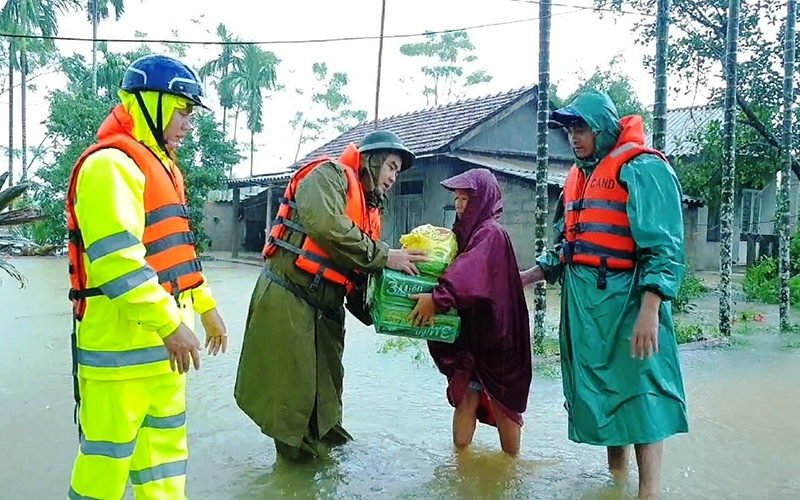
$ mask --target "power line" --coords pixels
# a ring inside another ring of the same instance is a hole
[[[376,35],[292,40],[252,41],[195,40],[179,40],[136,38],[99,38],[95,39],[83,37],[53,36],[18,34],[0,32],[0,36],[15,39],[28,39],[62,41],[130,43],[153,43],[187,45],[213,45],[217,46],[230,45],[290,45],[371,40],[378,40],[382,37]],[[390,35],[385,35],[383,39],[398,39],[419,37],[431,34],[442,34],[533,22],[539,21],[539,17],[487,23],[450,29]],[[552,15],[563,15],[575,13],[587,9],[580,6],[573,6],[575,10],[557,13]]]
[[[623,9],[609,8],[603,8],[591,6],[581,6],[554,2],[550,2],[550,5],[554,7],[562,7],[586,11],[587,10],[595,12],[601,12],[626,15],[633,15],[645,17],[656,17],[656,15],[650,13],[635,11],[631,11]],[[509,0],[518,3],[524,3],[537,5],[541,3],[541,0]]]

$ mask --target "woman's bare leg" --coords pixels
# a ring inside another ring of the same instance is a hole
[[[480,392],[473,389],[468,389],[463,399],[454,411],[453,424],[453,440],[456,447],[462,449],[470,445],[475,433],[477,422],[476,411],[480,401]]]
[[[502,449],[507,454],[511,456],[515,456],[519,453],[521,437],[521,426],[508,417],[494,401],[491,402],[493,412],[495,416]]]

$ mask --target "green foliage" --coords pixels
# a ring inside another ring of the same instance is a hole
[[[93,20],[95,9],[96,8],[98,20],[106,20],[111,18],[111,9],[108,7],[112,7],[114,11],[114,20],[119,21],[124,13],[124,0],[87,0],[86,5],[86,17],[90,24]]]
[[[173,43],[166,43],[164,44],[168,52],[172,54],[174,57],[181,58],[186,58],[187,52],[189,45],[184,43],[179,43],[175,42]],[[174,29],[170,31],[172,35],[175,39],[181,38],[177,29]]]
[[[357,110],[349,108],[352,103],[351,99],[344,91],[349,82],[349,76],[343,72],[335,72],[329,75],[327,64],[323,62],[315,62],[312,66],[312,73],[315,81],[309,92],[311,97],[307,111],[297,111],[290,124],[294,130],[300,129],[300,134],[295,161],[303,144],[310,142],[316,142],[329,139],[332,134],[340,134],[350,129],[367,118],[367,112],[363,110]],[[294,91],[300,95],[305,95],[306,91],[299,88]]]
[[[736,186],[758,189],[774,176],[782,162],[779,155],[782,133],[782,70],[785,3],[780,0],[743,0],[741,4],[738,57],[736,155]],[[721,107],[724,88],[722,80],[712,81],[710,77],[719,75],[725,60],[725,48],[728,0],[697,2],[693,0],[674,0],[670,6],[670,37],[668,66],[669,80],[673,93],[694,94],[701,88],[712,90],[711,104]],[[723,148],[720,122],[697,133],[697,156],[676,162],[676,168],[686,194],[703,199],[713,207],[719,207],[719,201]],[[594,0],[595,7],[650,12],[656,11],[656,0]],[[652,46],[655,38],[655,16],[647,16],[636,22],[633,29],[637,44]],[[654,72],[654,56],[646,56],[644,64]],[[800,51],[796,51],[796,61],[800,61]],[[800,119],[799,107],[794,120]]]
[[[713,120],[686,137],[686,141],[696,146],[697,154],[689,157],[676,158],[673,164],[686,194],[703,200],[712,207],[718,207],[720,202],[722,164],[723,166],[723,130],[721,121]],[[775,175],[783,161],[778,150],[766,143],[755,129],[741,126],[737,129],[736,142],[736,157],[735,184],[741,188],[762,189],[775,179]]]
[[[754,265],[747,268],[745,274],[745,278],[743,282],[743,289],[748,299],[769,304],[779,304],[780,281],[778,271],[778,259],[772,258],[764,258]],[[795,304],[800,304],[800,238],[796,233],[790,244],[790,291],[790,303]]]
[[[560,351],[560,346],[558,337],[551,337],[545,336],[541,344],[534,347],[534,355],[538,356],[549,357],[559,355]]]
[[[566,98],[562,99],[557,96],[557,90],[553,89],[550,94],[558,107],[565,106],[581,93],[591,89],[607,93],[616,106],[620,117],[631,115],[640,115],[644,117],[646,127],[649,131],[652,121],[652,115],[645,107],[634,90],[630,77],[622,71],[623,60],[622,55],[617,55],[605,67],[597,66],[590,76],[581,78],[578,88]]]
[[[248,114],[247,127],[253,133],[259,133],[263,131],[263,112],[264,90],[278,90],[277,77],[277,68],[281,61],[273,52],[261,49],[258,45],[250,44],[239,47],[241,57],[233,60],[231,70],[224,79],[224,84],[240,91],[245,101]]]
[[[393,352],[398,353],[410,351],[415,364],[419,365],[425,362],[429,357],[426,342],[418,339],[403,337],[396,337],[392,336],[383,341],[378,351],[380,354],[387,354]]]
[[[438,34],[426,32],[426,40],[422,42],[403,44],[400,48],[401,54],[414,58],[423,58],[426,62],[420,69],[424,77],[424,85],[422,93],[426,98],[427,105],[437,106],[463,97],[468,88],[492,81],[492,77],[484,69],[465,70],[466,66],[475,64],[478,58],[473,53],[475,49],[466,31],[455,31]]]
[[[685,272],[682,279],[680,288],[677,296],[672,302],[672,307],[675,312],[681,312],[685,313],[694,311],[694,305],[693,301],[709,291],[710,290],[701,279],[696,276],[691,270],[691,265],[687,263]]]
[[[676,341],[679,345],[698,341],[705,338],[704,330],[703,327],[697,324],[685,324],[679,323],[675,325]]]

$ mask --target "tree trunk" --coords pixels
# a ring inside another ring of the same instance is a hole
[[[303,137],[305,126],[308,120],[306,119],[305,118],[301,126],[300,134],[293,163],[297,162],[299,156],[299,152],[301,148],[303,141]]]
[[[23,50],[20,54],[21,93],[21,163],[22,167],[21,182],[28,181],[27,147],[27,115],[26,111],[27,99],[27,73],[28,69],[26,52]]]
[[[549,154],[548,149],[549,87],[551,16],[551,0],[542,0],[539,6],[539,59],[537,141],[536,194],[535,229],[535,252],[537,256],[544,252],[547,245],[548,183]],[[547,283],[541,282],[535,284],[534,319],[534,352],[542,352],[545,330]]]
[[[240,111],[238,108],[235,113],[234,122],[233,141],[235,142],[236,140],[238,128],[238,119]]]
[[[254,161],[254,133],[251,129],[250,151],[250,177],[253,177]]]
[[[14,70],[14,66],[13,62],[15,50],[15,45],[13,39],[9,39],[8,75],[9,87],[9,131],[8,148],[7,152],[8,156],[8,188],[14,185],[13,163],[14,155]]]
[[[95,95],[97,92],[97,49],[98,21],[97,4],[99,0],[92,0],[92,76],[92,90]]]
[[[785,159],[781,167],[778,204],[779,238],[779,250],[780,302],[779,313],[781,330],[787,332],[790,328],[789,312],[790,304],[790,212],[789,189],[791,181],[792,169],[792,128],[794,93],[793,85],[794,75],[795,48],[797,4],[796,0],[787,0],[787,18],[785,31],[783,108],[783,146]]]
[[[223,138],[227,138],[226,133],[227,113],[228,108],[224,107],[223,107],[222,128]]]
[[[653,147],[663,152],[666,150],[666,125],[667,103],[667,71],[668,49],[669,14],[670,0],[658,0],[657,7],[656,36],[656,54],[655,81],[656,85],[654,107]]]
[[[724,129],[723,164],[721,188],[720,249],[720,306],[719,313],[720,321],[719,330],[725,336],[730,336],[732,332],[732,315],[731,282],[733,247],[734,182],[735,176],[735,144],[737,68],[738,33],[740,0],[729,0],[728,14],[726,58],[725,64],[726,86],[724,105]]]

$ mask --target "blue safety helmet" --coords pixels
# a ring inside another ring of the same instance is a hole
[[[132,63],[125,71],[121,85],[122,90],[132,93],[139,91],[153,91],[166,93],[182,97],[201,107],[208,109],[202,102],[203,92],[202,84],[198,75],[193,69],[181,62],[169,56],[155,54],[143,56]]]
[[[560,109],[558,109],[552,112],[550,118],[547,123],[550,129],[568,128],[581,123],[585,123],[585,121],[581,115],[575,109],[570,106],[567,106]]]

